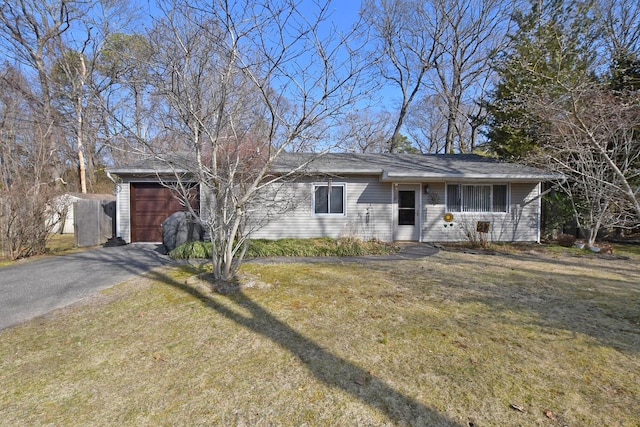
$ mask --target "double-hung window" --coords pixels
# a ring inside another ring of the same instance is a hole
[[[321,184],[313,184],[313,204],[314,214],[320,215],[325,214],[334,214],[345,215],[346,195],[345,183],[323,183]]]
[[[483,185],[451,184],[447,184],[447,210],[451,212],[508,212],[508,185],[504,184]]]

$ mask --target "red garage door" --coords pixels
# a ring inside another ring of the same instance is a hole
[[[176,192],[157,183],[131,183],[131,212],[132,242],[162,242],[162,232],[161,225],[163,221],[173,213],[186,210]],[[193,190],[192,205],[197,212],[199,202],[196,187]]]

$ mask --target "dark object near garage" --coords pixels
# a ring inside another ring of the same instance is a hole
[[[162,224],[162,238],[163,244],[168,252],[185,243],[193,241],[203,241],[204,233],[203,227],[198,222],[193,215],[188,212],[176,212],[167,218]]]

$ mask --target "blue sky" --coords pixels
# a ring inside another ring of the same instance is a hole
[[[361,1],[357,0],[334,0],[330,6],[331,12],[331,18],[339,28],[346,30],[357,21],[361,6]],[[313,1],[304,1],[303,3],[309,4],[309,3],[313,4]]]

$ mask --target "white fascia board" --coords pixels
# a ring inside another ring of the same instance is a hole
[[[168,177],[178,175],[185,175],[190,173],[189,171],[181,170],[152,170],[130,169],[111,169],[106,171],[113,175],[115,175],[121,178],[126,177]]]
[[[422,173],[404,173],[383,171],[380,180],[382,182],[398,182],[409,181],[432,182],[455,181],[457,182],[472,181],[524,182],[538,182],[550,180],[560,179],[561,177],[554,175],[547,174],[537,175],[519,175],[497,174],[444,174]]]

